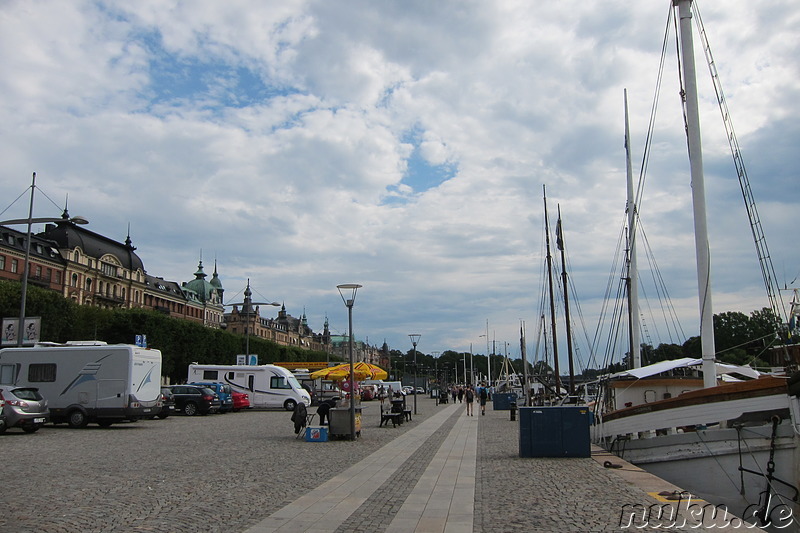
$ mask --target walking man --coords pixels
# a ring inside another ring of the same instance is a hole
[[[488,392],[486,386],[482,385],[479,389],[479,398],[481,409],[481,413],[483,417],[485,413],[486,402],[488,398]]]

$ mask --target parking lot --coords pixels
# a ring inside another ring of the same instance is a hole
[[[48,425],[33,435],[14,429],[0,436],[4,484],[0,531],[19,532],[227,531],[241,531],[378,449],[412,425],[379,428],[379,401],[364,402],[362,437],[357,441],[306,442],[295,438],[290,411],[253,411],[190,417],[179,415],[102,428],[94,424],[80,430]],[[413,424],[435,411],[434,400],[420,395]]]

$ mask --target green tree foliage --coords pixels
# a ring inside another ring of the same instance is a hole
[[[245,338],[241,335],[206,327],[201,324],[181,319],[176,319],[156,311],[141,309],[105,309],[89,306],[80,306],[52,291],[29,285],[27,293],[26,315],[42,317],[41,340],[63,343],[72,340],[102,340],[110,344],[133,343],[137,334],[146,335],[149,347],[159,349],[162,353],[162,374],[174,382],[186,379],[188,365],[193,362],[208,364],[235,364],[237,354],[245,353]],[[295,347],[282,346],[267,340],[250,336],[250,353],[258,354],[260,364],[282,361],[298,362],[327,360],[327,353],[305,350]],[[18,282],[0,281],[0,311],[3,317],[15,317],[19,315],[20,287]]]

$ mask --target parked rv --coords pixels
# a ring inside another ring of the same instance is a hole
[[[298,403],[303,403],[308,407],[311,403],[311,397],[290,371],[282,367],[268,364],[264,365],[210,365],[190,364],[188,370],[187,382],[220,382],[230,385],[232,389],[249,395],[251,404],[255,408],[282,408],[292,412]]]
[[[61,344],[47,343],[29,347],[13,347],[0,350],[0,386],[35,387],[48,402],[51,423],[66,423],[75,428],[85,427],[89,422],[95,422],[104,428],[118,422],[136,420],[159,413],[161,394],[160,385],[162,357],[160,351],[129,345],[109,345],[98,341]]]

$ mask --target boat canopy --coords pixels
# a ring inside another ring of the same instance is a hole
[[[679,359],[663,361],[642,367],[623,371],[610,375],[611,379],[623,377],[632,377],[639,379],[655,375],[678,368],[702,366],[702,358],[681,358]],[[723,375],[736,374],[751,378],[757,378],[762,374],[749,366],[743,366],[716,362],[716,372],[717,376]]]

